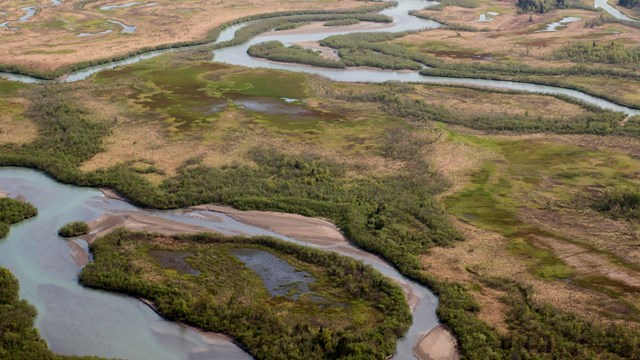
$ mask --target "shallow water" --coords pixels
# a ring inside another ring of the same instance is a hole
[[[143,4],[140,2],[130,2],[132,3],[128,3],[119,5],[108,5],[102,6],[98,9],[103,10],[109,10],[125,8],[131,7],[139,4]]]
[[[137,28],[138,27],[134,25],[134,26],[127,25],[119,21],[115,20],[107,20],[108,22],[116,24],[122,27],[121,33],[130,34],[132,34],[136,32]]]
[[[494,21],[494,16],[496,16],[500,14],[497,12],[488,12],[480,15],[478,19],[475,21],[482,22],[489,22]]]
[[[566,17],[558,21],[547,24],[547,25],[546,29],[538,31],[536,32],[557,32],[559,28],[566,27],[566,24],[574,22],[581,20],[581,18],[575,17]]]
[[[109,34],[113,31],[109,29],[101,32],[93,33],[81,33],[76,36],[81,37],[89,37],[103,35]]]
[[[296,300],[302,295],[312,293],[308,285],[315,281],[315,277],[308,272],[298,270],[287,262],[280,258],[266,251],[257,249],[247,248],[239,248],[237,249],[232,249],[231,253],[253,271],[259,275],[262,280],[265,287],[271,296],[285,297]]]
[[[40,215],[22,223],[12,226],[9,236],[0,242],[0,266],[8,268],[20,280],[20,295],[36,307],[38,311],[36,326],[53,351],[63,354],[76,355],[93,355],[110,358],[150,360],[159,359],[251,359],[243,350],[226,340],[210,339],[198,332],[161,318],[145,304],[135,298],[84,288],[77,282],[77,275],[81,269],[70,256],[70,247],[65,240],[57,236],[57,229],[69,221],[94,219],[107,212],[136,208],[123,202],[107,199],[97,190],[69,186],[58,183],[36,171],[16,168],[0,168],[0,188],[14,196],[21,195],[38,208]]]

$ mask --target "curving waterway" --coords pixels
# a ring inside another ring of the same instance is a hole
[[[443,26],[437,22],[408,15],[411,10],[418,10],[435,5],[436,1],[416,0],[399,0],[399,5],[379,12],[395,19],[391,26],[384,24],[363,29],[357,26],[344,29],[323,28],[315,31],[304,31],[270,32],[254,38],[244,44],[215,50],[213,61],[254,68],[268,68],[315,74],[324,76],[334,81],[349,82],[367,82],[378,83],[390,81],[437,84],[449,84],[466,86],[494,88],[552,95],[562,95],[577,99],[604,109],[622,112],[628,115],[640,115],[640,110],[620,105],[610,101],[575,90],[558,87],[519,82],[468,78],[455,78],[432,76],[424,76],[412,71],[387,71],[363,68],[329,69],[302,65],[272,62],[264,59],[250,57],[246,52],[250,45],[271,40],[277,40],[287,44],[318,41],[328,36],[358,32],[386,31],[393,32],[434,29]],[[70,73],[54,81],[71,82],[83,80],[98,72],[138,62],[170,52],[185,50],[193,47],[159,50],[137,55],[126,59],[92,67]],[[0,72],[0,78],[27,83],[44,83],[48,81],[28,76]],[[231,26],[222,31],[216,43],[233,39],[236,31],[248,23]],[[624,15],[608,4],[606,0],[594,0],[594,6],[602,8],[617,18],[624,19]]]
[[[79,220],[92,221],[106,214],[133,214],[160,217],[177,222],[207,228],[224,234],[267,235],[298,244],[336,252],[363,261],[408,289],[415,307],[413,324],[405,337],[399,340],[395,360],[413,359],[412,346],[428,331],[438,325],[436,314],[437,298],[425,287],[406,278],[382,260],[346,243],[322,245],[300,241],[262,228],[241,223],[222,213],[215,213],[215,220],[211,219],[209,211],[188,209],[172,211],[164,211],[141,209],[123,201],[106,198],[99,190],[60,184],[40,172],[30,169],[5,167],[0,169],[0,189],[12,196],[22,197],[36,206],[39,211],[38,216],[13,226],[8,237],[0,242],[0,267],[7,267],[20,281],[20,295],[38,309],[36,326],[54,352],[71,355],[92,355],[110,358],[145,360],[200,359],[243,360],[252,358],[227,338],[209,333],[203,333],[163,319],[138,299],[112,293],[84,288],[76,280],[81,268],[72,258],[73,247],[57,235],[57,230],[67,222]],[[78,241],[85,249],[87,243]]]
[[[1,168],[0,173],[0,188],[15,196],[23,196],[40,210],[38,216],[12,227],[8,238],[0,242],[0,266],[9,268],[21,282],[21,296],[36,306],[39,312],[36,324],[53,351],[63,354],[88,355],[129,359],[249,359],[249,355],[226,338],[202,333],[162,319],[140,301],[115,294],[84,288],[77,283],[77,276],[81,268],[71,259],[69,243],[57,236],[57,229],[67,222],[75,220],[93,220],[104,214],[127,212],[158,216],[184,223],[201,226],[226,234],[269,235],[288,241],[334,251],[366,262],[387,276],[409,288],[418,301],[413,313],[414,321],[407,335],[398,342],[396,359],[411,359],[413,346],[420,337],[438,324],[436,315],[437,299],[427,288],[405,278],[386,263],[355,247],[344,245],[336,247],[306,243],[259,228],[238,222],[223,214],[215,214],[223,220],[215,223],[193,210],[166,212],[140,209],[121,201],[105,198],[99,191],[60,184],[36,171],[17,168]],[[524,91],[534,93],[566,95],[603,108],[623,112],[630,115],[640,115],[640,110],[625,107],[578,91],[556,87],[516,82],[476,79],[423,76],[414,71],[386,71],[360,68],[330,69],[274,62],[250,57],[245,51],[253,44],[276,39],[286,44],[317,41],[331,35],[373,31],[395,32],[439,28],[440,23],[411,16],[408,12],[437,4],[426,0],[400,0],[399,5],[380,12],[394,18],[393,24],[373,24],[367,27],[324,28],[265,33],[243,44],[214,51],[214,61],[255,68],[267,68],[318,74],[335,81],[354,82],[374,82],[397,81],[438,84],[452,84]],[[155,51],[71,73],[56,81],[71,82],[85,79],[98,72],[137,62],[180,49]],[[28,83],[42,83],[47,81],[27,76],[0,73],[1,78]],[[229,40],[247,23],[230,26],[220,34],[218,42]]]

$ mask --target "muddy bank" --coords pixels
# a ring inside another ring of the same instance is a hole
[[[454,336],[446,329],[442,326],[437,326],[424,336],[414,348],[414,354],[417,359],[422,360],[458,360],[460,359],[457,348],[457,343]]]

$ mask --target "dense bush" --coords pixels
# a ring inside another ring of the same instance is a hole
[[[518,0],[517,4],[523,11],[532,12],[544,13],[559,7],[565,7],[565,0]]]
[[[607,189],[600,198],[595,201],[593,207],[599,211],[604,212],[616,217],[624,217],[624,218],[640,220],[640,190],[629,187],[617,187],[615,188]]]
[[[640,62],[640,48],[627,48],[621,44],[612,42],[607,44],[599,44],[594,41],[592,42],[580,42],[567,45],[555,51],[552,58],[563,60],[570,60],[575,62],[590,63],[602,63],[620,65],[632,65],[637,66]]]
[[[619,0],[619,4],[622,6],[629,8],[633,8],[637,7],[640,3],[640,0]]]
[[[331,68],[344,68],[347,66],[341,61],[337,61],[325,58],[317,52],[313,50],[294,45],[286,48],[280,41],[270,41],[251,46],[246,52],[251,56],[263,58],[275,61],[296,63]]]
[[[360,22],[358,19],[354,18],[346,18],[348,19],[333,20],[325,22],[324,25],[325,26],[329,27],[334,26],[345,26],[352,25],[356,24]]]
[[[62,237],[68,238],[80,236],[89,233],[89,227],[87,223],[80,221],[75,222],[71,222],[66,224],[58,230],[58,234]]]
[[[37,215],[37,209],[30,204],[8,198],[0,198],[0,239],[4,238],[9,233],[9,225],[19,222]]]

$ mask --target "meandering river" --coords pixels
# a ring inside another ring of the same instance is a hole
[[[104,214],[131,211],[159,216],[225,233],[241,232],[248,235],[269,235],[308,246],[323,247],[319,245],[306,243],[236,221],[222,214],[217,214],[223,222],[208,221],[205,217],[193,217],[190,211],[165,212],[139,209],[125,202],[106,198],[99,191],[60,184],[36,171],[17,168],[0,168],[0,189],[25,198],[39,209],[39,216],[12,227],[8,238],[0,242],[0,266],[9,268],[21,282],[21,296],[36,306],[39,312],[36,325],[53,350],[63,354],[92,355],[130,359],[248,359],[249,355],[227,339],[202,333],[162,319],[140,301],[129,297],[84,288],[77,283],[77,275],[81,268],[71,259],[69,243],[57,236],[57,229],[66,222],[76,220],[93,220]],[[376,82],[395,81],[489,87],[547,94],[560,94],[572,97],[603,108],[623,112],[630,115],[640,115],[640,111],[577,91],[556,87],[505,81],[423,76],[413,71],[387,71],[357,68],[341,70],[272,62],[247,56],[246,50],[253,44],[271,40],[279,40],[286,44],[317,41],[331,35],[360,31],[401,31],[439,28],[439,23],[409,15],[409,11],[418,10],[437,3],[423,0],[400,0],[399,5],[380,12],[394,18],[393,24],[374,25],[365,29],[344,29],[324,28],[314,31],[294,31],[265,33],[243,44],[214,51],[214,61],[249,67],[278,69],[322,75],[335,81],[358,82]],[[438,324],[436,315],[437,299],[427,288],[405,278],[389,265],[353,247],[325,248],[367,262],[386,275],[410,288],[419,301],[414,311],[414,322],[407,335],[399,341],[396,359],[411,359],[413,346],[420,337]],[[82,80],[100,71],[137,62],[179,49],[171,49],[151,52],[126,59],[74,72],[56,81],[72,82]],[[28,83],[41,83],[46,81],[28,76],[0,73],[1,78]],[[218,42],[232,39],[236,31],[247,24],[238,24],[225,29],[219,36]]]
[[[20,295],[38,309],[36,326],[53,351],[63,354],[86,355],[137,360],[188,359],[251,359],[249,355],[226,338],[203,333],[162,319],[147,306],[137,299],[107,292],[88,289],[78,283],[77,276],[82,267],[71,258],[73,249],[68,242],[57,235],[57,230],[67,222],[79,220],[92,221],[105,214],[131,214],[155,216],[182,223],[206,228],[225,234],[268,235],[299,244],[337,252],[365,262],[409,289],[417,305],[414,311],[414,322],[406,336],[399,341],[395,359],[413,359],[412,348],[422,335],[438,324],[436,315],[437,299],[427,288],[404,277],[392,267],[378,258],[347,244],[339,245],[307,243],[260,228],[239,222],[221,213],[215,213],[215,221],[202,210],[161,211],[141,209],[122,201],[107,198],[98,190],[61,184],[35,170],[6,167],[0,169],[0,189],[12,196],[19,196],[34,204],[40,212],[36,217],[12,226],[9,236],[0,242],[0,266],[10,269],[21,283]]]

